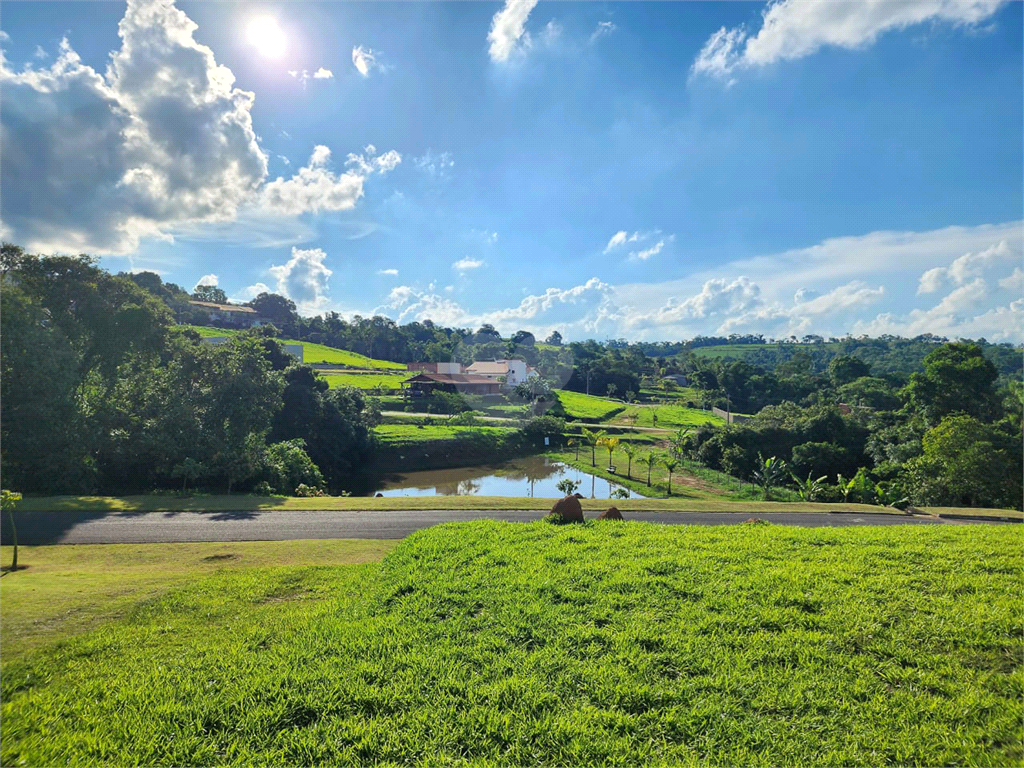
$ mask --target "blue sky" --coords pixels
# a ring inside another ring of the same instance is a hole
[[[150,269],[185,287],[214,282],[239,301],[266,289],[291,296],[306,315],[330,310],[475,327],[481,323],[579,338],[679,339],[701,334],[935,334],[1024,341],[1022,248],[1023,4],[989,0],[910,0],[877,5],[814,0],[768,3],[566,3],[520,0],[497,3],[133,2],[4,3],[0,209],[4,237],[37,251],[94,252],[110,270]]]

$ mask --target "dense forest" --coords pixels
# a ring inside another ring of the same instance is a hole
[[[274,337],[315,342],[397,362],[522,358],[542,372],[545,390],[550,386],[629,401],[671,395],[694,407],[717,406],[753,418],[726,428],[707,427],[675,437],[674,448],[684,458],[754,481],[770,466],[802,484],[808,498],[978,506],[1021,506],[1022,349],[1011,345],[930,336],[828,339],[812,336],[775,343],[760,336],[700,337],[685,342],[565,341],[556,330],[540,341],[524,330],[504,339],[492,325],[471,329],[441,327],[427,320],[400,325],[385,317],[343,319],[337,312],[304,319],[286,297],[262,293],[249,304],[273,325],[236,334],[227,344],[207,345],[185,325],[209,323],[191,300],[227,301],[220,288],[200,287],[192,294],[150,272],[112,275],[87,256],[40,257],[4,243],[0,276],[3,410],[0,431],[5,486],[43,493],[137,492],[160,488],[212,488],[291,492],[350,489],[373,458],[377,407],[355,388],[330,389],[311,367],[292,362]],[[689,386],[679,395],[672,374],[686,375]]]

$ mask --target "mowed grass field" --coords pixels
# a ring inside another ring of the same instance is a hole
[[[301,344],[303,348],[303,362],[313,364],[318,363],[343,365],[355,368],[377,370],[406,370],[405,364],[375,359],[356,353],[310,342],[298,341],[287,339],[277,339],[283,343],[292,344]],[[190,326],[184,326],[198,332],[203,338],[212,338],[232,336],[239,332],[235,330],[201,326]]]
[[[371,765],[1019,765],[1022,760],[1022,555],[1017,527],[795,529],[755,524],[718,528],[606,523],[571,526],[480,522],[439,526],[405,539],[382,563],[351,566],[312,564],[219,567],[136,603],[87,632],[2,660],[3,765]],[[32,579],[31,569],[0,582],[5,616],[25,609],[8,582]]]
[[[327,373],[321,374],[331,388],[338,388],[344,386],[353,387],[361,389],[370,389],[381,388],[389,390],[394,389],[400,389],[403,382],[411,375],[407,371],[397,374],[381,374],[377,373],[369,374],[341,373],[343,374]]]
[[[625,410],[613,417],[608,423],[646,427],[655,426],[659,428],[674,429],[685,429],[698,427],[706,423],[710,423],[719,426],[725,424],[725,420],[715,415],[710,411],[706,411],[701,409],[675,405],[644,405],[632,404],[626,406]],[[656,415],[658,424],[653,423]]]
[[[601,397],[565,390],[556,390],[555,393],[563,409],[571,419],[585,419],[599,421],[604,421],[622,410],[626,407],[623,402]]]
[[[465,434],[474,432],[495,433],[499,434],[508,433],[514,430],[508,427],[494,426],[452,426],[431,423],[426,425],[404,424],[386,424],[376,427],[374,431],[379,441],[385,444],[406,444],[437,440],[449,440]]]

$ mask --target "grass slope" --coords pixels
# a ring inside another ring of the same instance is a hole
[[[385,424],[375,428],[375,433],[379,441],[387,445],[407,444],[438,440],[449,440],[468,433],[477,432],[499,434],[511,433],[512,429],[508,427],[494,426],[451,426],[440,424],[417,425],[413,424]]]
[[[387,390],[400,389],[402,382],[408,378],[408,371],[397,374],[340,374],[328,373],[322,374],[330,388],[338,388],[344,386],[353,387],[361,389],[374,389],[379,387]]]
[[[260,542],[90,545],[19,547],[20,571],[0,578],[3,618],[0,628],[0,658],[10,661],[42,645],[80,634],[129,613],[141,600],[152,600],[171,589],[210,575],[222,569],[230,570],[302,565],[337,565],[377,561],[396,547],[398,540],[339,539]],[[12,546],[0,547],[0,558],[5,565],[10,564]]]
[[[438,526],[408,538],[380,566],[224,568],[141,604],[92,632],[2,663],[2,764],[345,765],[1019,765],[1022,760],[1022,557],[1018,530],[1001,527],[798,529],[756,525],[714,528],[605,523],[582,526],[482,523]]]
[[[711,411],[675,405],[640,405],[634,404],[626,407],[624,411],[616,415],[611,419],[610,423],[644,427],[655,427],[670,429],[696,428],[706,423],[717,425],[724,425],[726,420],[714,415]],[[655,415],[657,419],[657,424],[653,424]]]
[[[592,421],[602,421],[622,411],[625,407],[623,402],[566,390],[557,390],[555,393],[565,413],[572,419],[580,419]]]
[[[375,359],[356,353],[310,342],[298,341],[287,339],[278,339],[283,343],[303,345],[303,362],[313,364],[319,363],[341,365],[356,368],[376,370],[406,370],[405,364]],[[237,330],[190,325],[185,327],[195,331],[205,338],[213,338],[237,335]]]

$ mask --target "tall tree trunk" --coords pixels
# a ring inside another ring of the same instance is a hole
[[[13,516],[13,510],[8,510],[10,523],[11,527],[13,548],[13,556],[11,568],[11,572],[17,570],[18,566],[18,543],[16,529]]]

